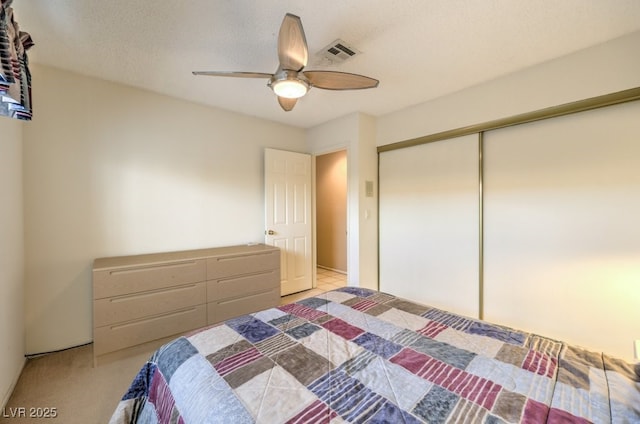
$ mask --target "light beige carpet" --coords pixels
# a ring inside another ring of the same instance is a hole
[[[14,424],[27,423],[93,424],[108,423],[110,417],[120,399],[126,391],[135,376],[152,352],[150,351],[93,368],[93,358],[92,345],[79,347],[30,359],[26,363],[15,389],[4,410],[0,410],[0,423]],[[46,412],[51,413],[55,407],[55,418],[28,417]],[[11,419],[10,415],[23,415],[23,410],[26,417],[17,416]]]
[[[28,360],[20,377],[15,389],[4,410],[0,410],[0,423],[15,424],[27,423],[94,424],[106,424],[138,371],[156,348],[122,359],[93,367],[93,349],[92,344],[42,356]],[[281,304],[289,303],[346,285],[346,276],[336,272],[318,269],[318,284],[316,288],[281,298]],[[46,407],[50,413],[54,407],[56,418],[45,418],[29,417],[30,413],[47,412]],[[12,415],[22,415],[23,410],[27,416],[6,417]]]

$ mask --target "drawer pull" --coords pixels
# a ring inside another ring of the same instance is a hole
[[[137,267],[118,270],[114,270],[109,272],[110,275],[115,275],[132,273],[154,269],[161,269],[176,268],[195,265],[198,263],[195,261],[184,261],[180,262],[175,262],[167,264],[162,264],[142,266]]]
[[[253,273],[249,273],[240,275],[236,275],[225,278],[220,278],[215,280],[220,283],[239,280],[254,276],[266,275],[271,274],[275,272],[274,270],[270,270],[268,271],[262,271]]]
[[[227,299],[223,301],[217,302],[218,305],[222,305],[233,302],[237,302],[239,300],[244,300],[264,295],[271,292],[273,290],[267,290],[261,292],[253,293],[249,295],[245,295],[231,299]]]
[[[116,330],[128,327],[137,325],[144,322],[151,322],[159,320],[167,317],[174,316],[182,315],[188,313],[196,311],[195,306],[190,308],[184,309],[154,316],[149,318],[141,319],[122,324],[111,326],[110,327],[111,330]]]
[[[132,300],[145,298],[154,296],[158,294],[173,293],[192,289],[197,287],[196,283],[183,286],[174,287],[167,289],[160,289],[137,294],[127,295],[116,297],[109,299],[111,303],[115,303]]]
[[[257,256],[272,255],[276,252],[273,251],[268,251],[270,252],[264,252],[254,253],[243,255],[234,256],[222,257],[214,258],[215,260],[219,262],[235,260],[241,259],[252,258]]]

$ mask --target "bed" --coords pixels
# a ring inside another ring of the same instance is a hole
[[[111,423],[341,423],[345,422],[362,423],[627,423],[640,422],[640,368],[624,361],[544,337],[465,317],[375,291],[346,287],[293,303],[232,319],[212,327],[205,328],[176,339],[157,350],[137,375],[112,416]]]

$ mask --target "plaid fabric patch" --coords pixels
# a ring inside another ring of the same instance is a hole
[[[320,423],[439,423],[640,422],[640,381],[638,367],[550,339],[457,315],[370,290],[348,287],[290,304],[237,318],[176,340],[160,349],[134,381],[111,422],[137,415],[145,422]]]

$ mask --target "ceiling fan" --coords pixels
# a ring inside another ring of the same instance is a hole
[[[268,85],[278,97],[278,101],[281,107],[286,111],[292,110],[298,99],[303,96],[313,87],[330,90],[349,90],[373,88],[378,87],[379,81],[375,79],[361,75],[349,73],[332,71],[302,71],[308,60],[308,52],[306,39],[301,20],[298,16],[287,13],[281,25],[278,37],[278,49],[279,65],[275,73],[215,71],[194,71],[193,75],[202,75],[247,78],[269,78]]]

